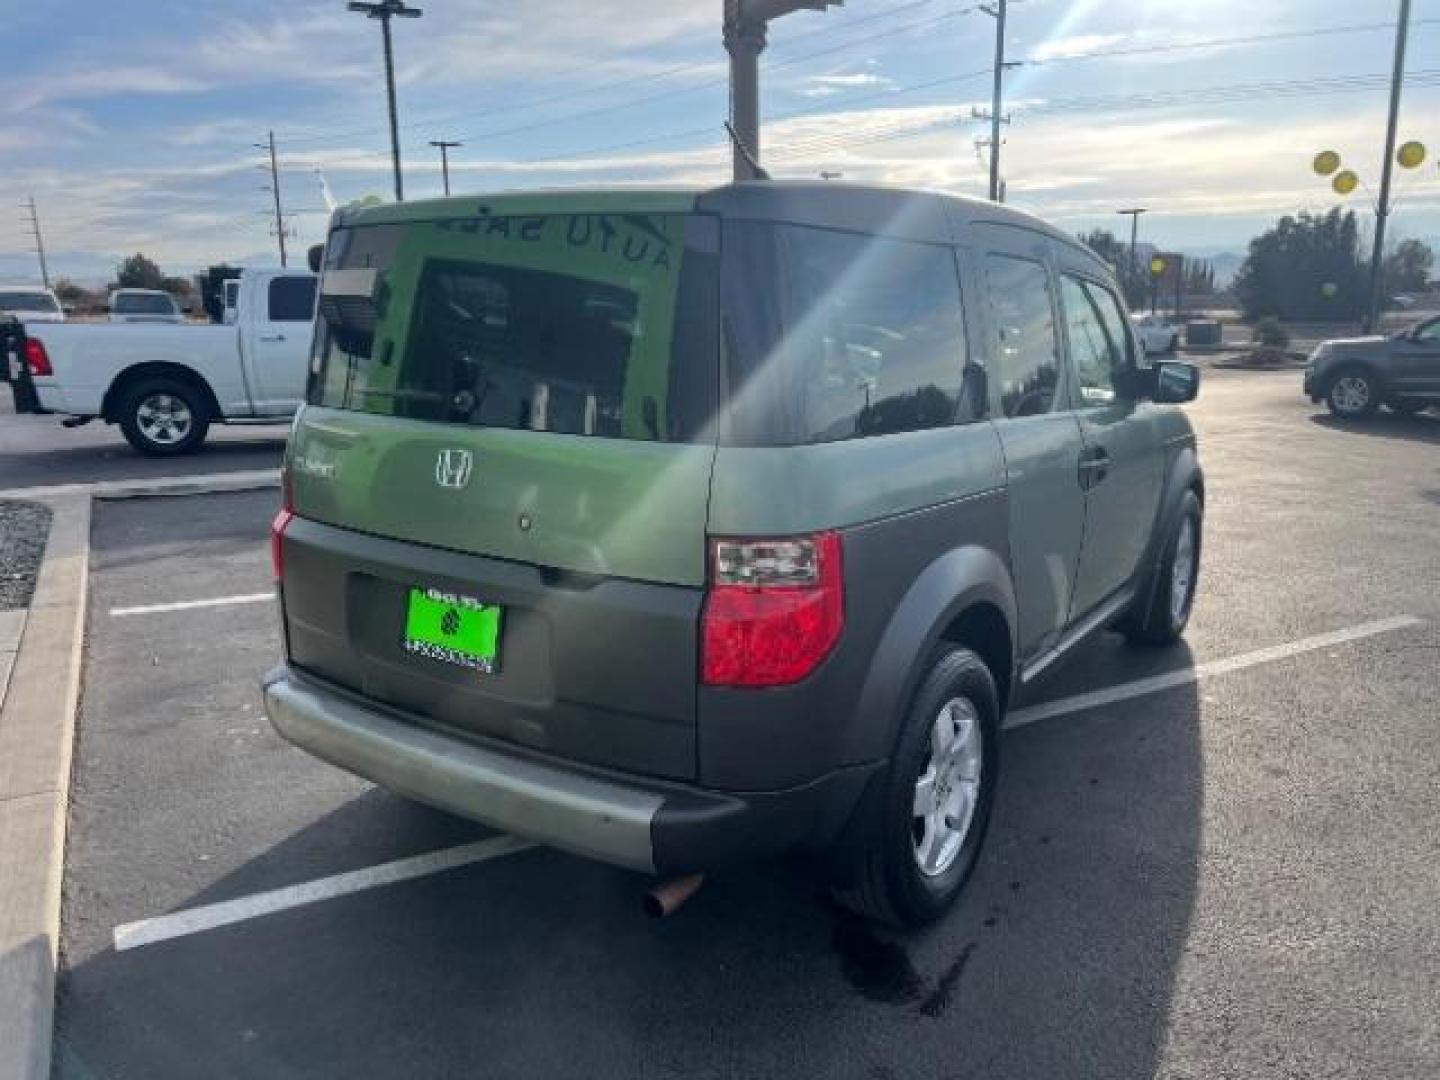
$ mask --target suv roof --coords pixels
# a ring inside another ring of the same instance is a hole
[[[492,214],[504,216],[553,213],[683,213],[697,210],[736,217],[781,220],[797,224],[919,239],[946,235],[956,221],[1006,224],[1028,228],[1087,252],[1091,251],[1073,236],[1024,211],[976,198],[937,191],[827,181],[769,180],[705,187],[656,186],[560,189],[468,195],[337,211],[335,227],[431,220],[454,212]]]

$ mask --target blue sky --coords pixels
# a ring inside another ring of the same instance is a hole
[[[0,272],[9,276],[29,244],[20,201],[33,192],[60,268],[87,265],[71,253],[149,252],[174,271],[274,251],[257,142],[275,129],[296,249],[322,238],[325,218],[317,168],[341,201],[391,191],[378,27],[335,0],[0,0],[0,206]],[[1234,250],[1280,213],[1327,208],[1339,201],[1308,168],[1315,150],[1334,147],[1373,187],[1378,182],[1396,3],[1385,0],[1027,0],[1013,4],[1008,51],[1026,64],[1006,77],[1013,118],[1004,155],[1011,200],[1073,229],[1118,225],[1115,208],[1145,204],[1144,237],[1180,250]],[[721,0],[419,0],[424,18],[395,24],[408,197],[439,193],[439,161],[429,139],[457,139],[451,178],[457,191],[603,183],[724,182],[725,59],[719,36]],[[763,63],[766,161],[778,176],[840,171],[849,177],[984,194],[985,172],[973,144],[980,126],[965,119],[972,105],[986,105],[994,23],[967,0],[849,0],[844,9],[796,15],[774,25]],[[1440,0],[1416,0],[1400,133],[1431,148],[1425,168],[1400,176],[1395,233],[1440,241]],[[1366,211],[1364,190],[1348,202]]]

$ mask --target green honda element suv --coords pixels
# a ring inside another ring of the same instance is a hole
[[[467,197],[339,212],[326,244],[307,405],[294,423],[272,537],[287,662],[265,679],[266,710],[281,735],[322,758],[404,795],[559,848],[654,875],[682,875],[784,849],[814,852],[843,901],[876,918],[909,925],[938,917],[958,895],[978,856],[995,795],[1002,714],[1019,688],[1093,632],[1114,627],[1140,643],[1167,644],[1184,631],[1196,586],[1205,490],[1190,423],[1172,404],[1194,399],[1199,375],[1189,364],[1144,362],[1108,266],[1066,234],[1009,208],[937,194],[842,185],[756,182],[700,191],[620,190]]]

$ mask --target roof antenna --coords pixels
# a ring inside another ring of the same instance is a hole
[[[771,175],[762,167],[749,148],[741,139],[731,122],[724,121],[724,126],[734,146],[744,159],[752,171],[755,179],[767,181],[772,179]]]

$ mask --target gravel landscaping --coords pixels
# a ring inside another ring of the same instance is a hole
[[[24,607],[30,603],[50,526],[51,512],[48,507],[32,502],[0,500],[0,611]]]

